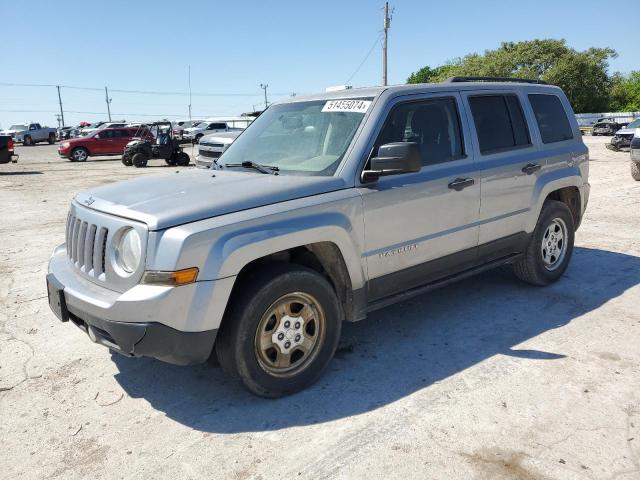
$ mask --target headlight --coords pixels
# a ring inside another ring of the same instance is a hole
[[[121,236],[115,251],[115,257],[117,265],[125,272],[128,274],[135,272],[138,268],[140,264],[142,251],[141,240],[139,234],[134,229],[130,228]]]
[[[70,142],[65,142],[61,144],[62,148],[66,148],[65,149],[70,147]]]

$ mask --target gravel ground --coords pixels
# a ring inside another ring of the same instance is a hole
[[[153,161],[155,168],[139,170],[122,166],[118,159],[94,159],[77,165],[58,158],[54,146],[18,147],[19,164],[0,166],[0,353],[0,477],[7,479],[153,478],[340,478],[639,479],[640,467],[640,183],[631,180],[628,154],[606,151],[606,138],[584,137],[591,150],[591,199],[584,222],[577,234],[573,262],[562,280],[544,290],[520,284],[505,270],[494,271],[378,312],[367,321],[345,325],[342,344],[326,375],[314,387],[290,397],[271,401],[252,397],[213,366],[177,367],[148,359],[126,359],[94,344],[75,326],[58,322],[48,308],[44,278],[49,254],[62,239],[68,205],[75,191],[137,175],[170,174],[177,170]]]

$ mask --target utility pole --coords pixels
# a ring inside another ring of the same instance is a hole
[[[262,84],[261,82],[260,87],[260,88],[264,90],[264,94],[265,110],[266,110],[268,106],[267,93],[268,84]]]
[[[188,76],[189,96],[189,103],[188,107],[189,115],[189,119],[191,122],[192,116],[192,97],[191,84],[190,65],[188,67]]]
[[[60,128],[65,125],[62,125],[61,122],[61,118],[60,114],[56,114],[56,119],[58,124],[58,128]]]
[[[383,84],[385,87],[388,83],[387,70],[387,53],[388,35],[388,31],[390,27],[391,19],[389,15],[389,6],[388,2],[385,2],[384,13],[384,26],[383,28],[384,32],[383,51]]]
[[[63,109],[62,104],[60,89],[60,86],[57,86],[58,98],[59,98],[60,114],[62,121],[62,126],[64,126],[65,125]]]
[[[109,121],[111,121],[110,104],[112,100],[112,99],[109,98],[108,94],[108,90],[106,86],[105,87],[105,98],[107,106],[108,112],[108,117]]]

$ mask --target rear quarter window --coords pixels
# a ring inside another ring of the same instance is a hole
[[[528,97],[535,115],[543,143],[546,144],[569,140],[574,138],[573,132],[564,108],[560,100],[556,95],[544,94],[529,94]]]

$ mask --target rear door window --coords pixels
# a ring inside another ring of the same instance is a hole
[[[573,132],[565,111],[560,100],[556,95],[542,94],[529,94],[528,97],[534,112],[543,143],[548,144],[573,139]]]
[[[481,154],[490,154],[530,145],[530,136],[518,97],[514,95],[484,95],[468,97],[479,142]]]

